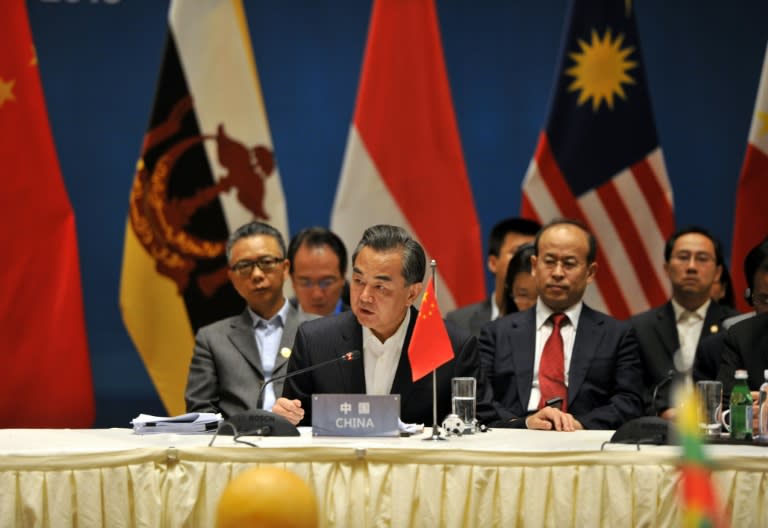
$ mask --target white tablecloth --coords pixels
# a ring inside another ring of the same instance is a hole
[[[248,438],[260,447],[234,444],[231,437],[221,437],[209,448],[210,435],[190,436],[167,434],[137,436],[127,429],[101,430],[0,430],[0,525],[31,527],[211,527],[218,497],[232,476],[253,465],[271,464],[294,471],[311,485],[318,498],[324,527],[483,526],[670,526],[679,524],[680,511],[677,493],[679,448],[666,446],[626,446],[609,444],[603,452],[600,445],[611,436],[612,432],[587,431],[572,433],[500,430],[438,442],[422,441],[423,437],[374,439],[313,437],[304,429],[301,437]],[[707,448],[716,465],[715,478],[721,499],[730,507],[732,526],[768,526],[767,450],[763,447],[717,445]]]

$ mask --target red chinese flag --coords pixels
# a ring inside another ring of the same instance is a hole
[[[3,165],[3,191],[0,206],[0,246],[4,250],[0,262],[0,332],[2,336],[3,382],[0,386],[0,427],[90,427],[94,417],[93,391],[84,319],[77,243],[73,212],[63,183],[48,121],[25,2],[15,1],[4,5],[0,23],[0,154]]]
[[[416,381],[450,360],[454,357],[453,349],[442,318],[435,294],[433,280],[430,279],[425,292],[408,350],[408,355],[411,366],[413,381]]]
[[[737,190],[732,247],[731,264],[734,292],[737,308],[745,312],[750,310],[742,294],[747,286],[746,279],[741,271],[746,255],[768,235],[768,217],[765,213],[765,198],[768,194],[768,49],[764,62],[749,135],[749,140]]]

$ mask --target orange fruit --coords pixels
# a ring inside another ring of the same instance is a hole
[[[240,528],[252,526],[263,528],[316,528],[318,524],[318,509],[316,497],[308,484],[294,473],[280,468],[266,466],[252,468],[242,472],[232,479],[224,490],[219,500],[216,513],[216,528]]]

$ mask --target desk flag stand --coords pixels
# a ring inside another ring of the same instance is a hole
[[[448,439],[441,434],[441,430],[438,424],[437,413],[437,366],[432,371],[432,391],[433,421],[432,432],[429,437],[422,439],[424,441],[447,441]],[[435,299],[437,302],[436,283],[436,260],[432,259],[430,263],[433,284],[435,291]]]

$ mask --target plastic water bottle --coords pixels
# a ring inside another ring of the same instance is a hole
[[[764,372],[764,377],[765,381],[761,386],[759,392],[758,430],[759,438],[764,441],[768,441],[768,368]]]
[[[752,436],[752,397],[747,382],[748,375],[746,370],[735,370],[735,382],[730,399],[730,408],[731,438],[741,440],[751,440]]]

